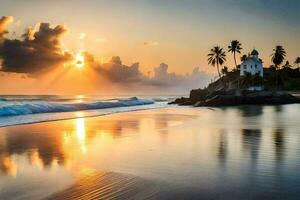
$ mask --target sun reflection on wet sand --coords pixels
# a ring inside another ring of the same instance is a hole
[[[17,175],[17,168],[18,170],[17,166],[11,157],[7,156],[0,156],[0,170],[5,174],[9,176],[16,177]]]
[[[40,156],[37,150],[35,150],[31,153],[30,158],[30,159],[33,165],[37,166],[39,169],[43,169],[44,167],[43,162],[40,158]]]
[[[86,137],[85,120],[84,118],[80,118],[76,119],[76,135],[78,140],[79,146],[80,144],[80,149],[82,153],[87,153]]]

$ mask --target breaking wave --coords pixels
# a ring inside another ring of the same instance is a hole
[[[128,99],[121,99],[114,101],[100,101],[85,103],[68,103],[64,104],[60,103],[54,103],[43,101],[36,102],[36,101],[31,102],[27,102],[23,104],[7,105],[0,105],[0,117],[13,116],[21,115],[36,114],[43,113],[66,112],[89,110],[109,108],[124,107],[143,105],[152,104],[156,102],[152,99],[140,99],[136,97],[133,97]]]

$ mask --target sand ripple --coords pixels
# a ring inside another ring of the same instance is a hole
[[[147,180],[140,178],[132,176],[110,172],[108,173],[96,173],[87,177],[81,179],[72,186],[47,198],[49,200],[55,199],[64,200],[101,199],[156,199],[158,193],[159,185]]]

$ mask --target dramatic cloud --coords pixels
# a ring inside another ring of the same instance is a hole
[[[60,41],[63,34],[67,32],[67,29],[61,25],[51,28],[49,23],[41,23],[37,31],[30,28],[22,35],[23,39],[22,40],[14,39],[10,39],[4,38],[0,45],[0,58],[2,58],[2,66],[1,71],[8,72],[24,73],[28,73],[32,75],[38,73],[49,71],[55,67],[61,66],[65,63],[72,60],[73,58],[71,54],[63,51]],[[3,33],[7,33],[4,26]],[[7,19],[3,20],[7,23]]]
[[[119,83],[126,84],[131,83],[142,82],[143,79],[145,79],[144,75],[140,72],[139,67],[139,63],[135,63],[130,66],[123,65],[121,60],[119,56],[115,56],[111,58],[111,60],[107,63],[105,63],[101,65],[99,64],[95,64],[94,67],[95,71],[98,75],[115,83]],[[87,60],[91,60],[91,57],[87,57],[89,58],[84,58]]]

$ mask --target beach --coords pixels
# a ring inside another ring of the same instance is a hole
[[[296,199],[300,194],[300,155],[300,146],[299,104],[278,106],[242,106],[211,108],[205,107],[201,108],[183,107],[176,106],[170,107],[119,113],[102,116],[71,119],[10,126],[0,128],[0,199],[185,199]]]
[[[0,200],[186,200],[300,200],[300,195],[300,28],[300,0],[227,0],[133,0],[58,0],[0,0],[0,87]]]

